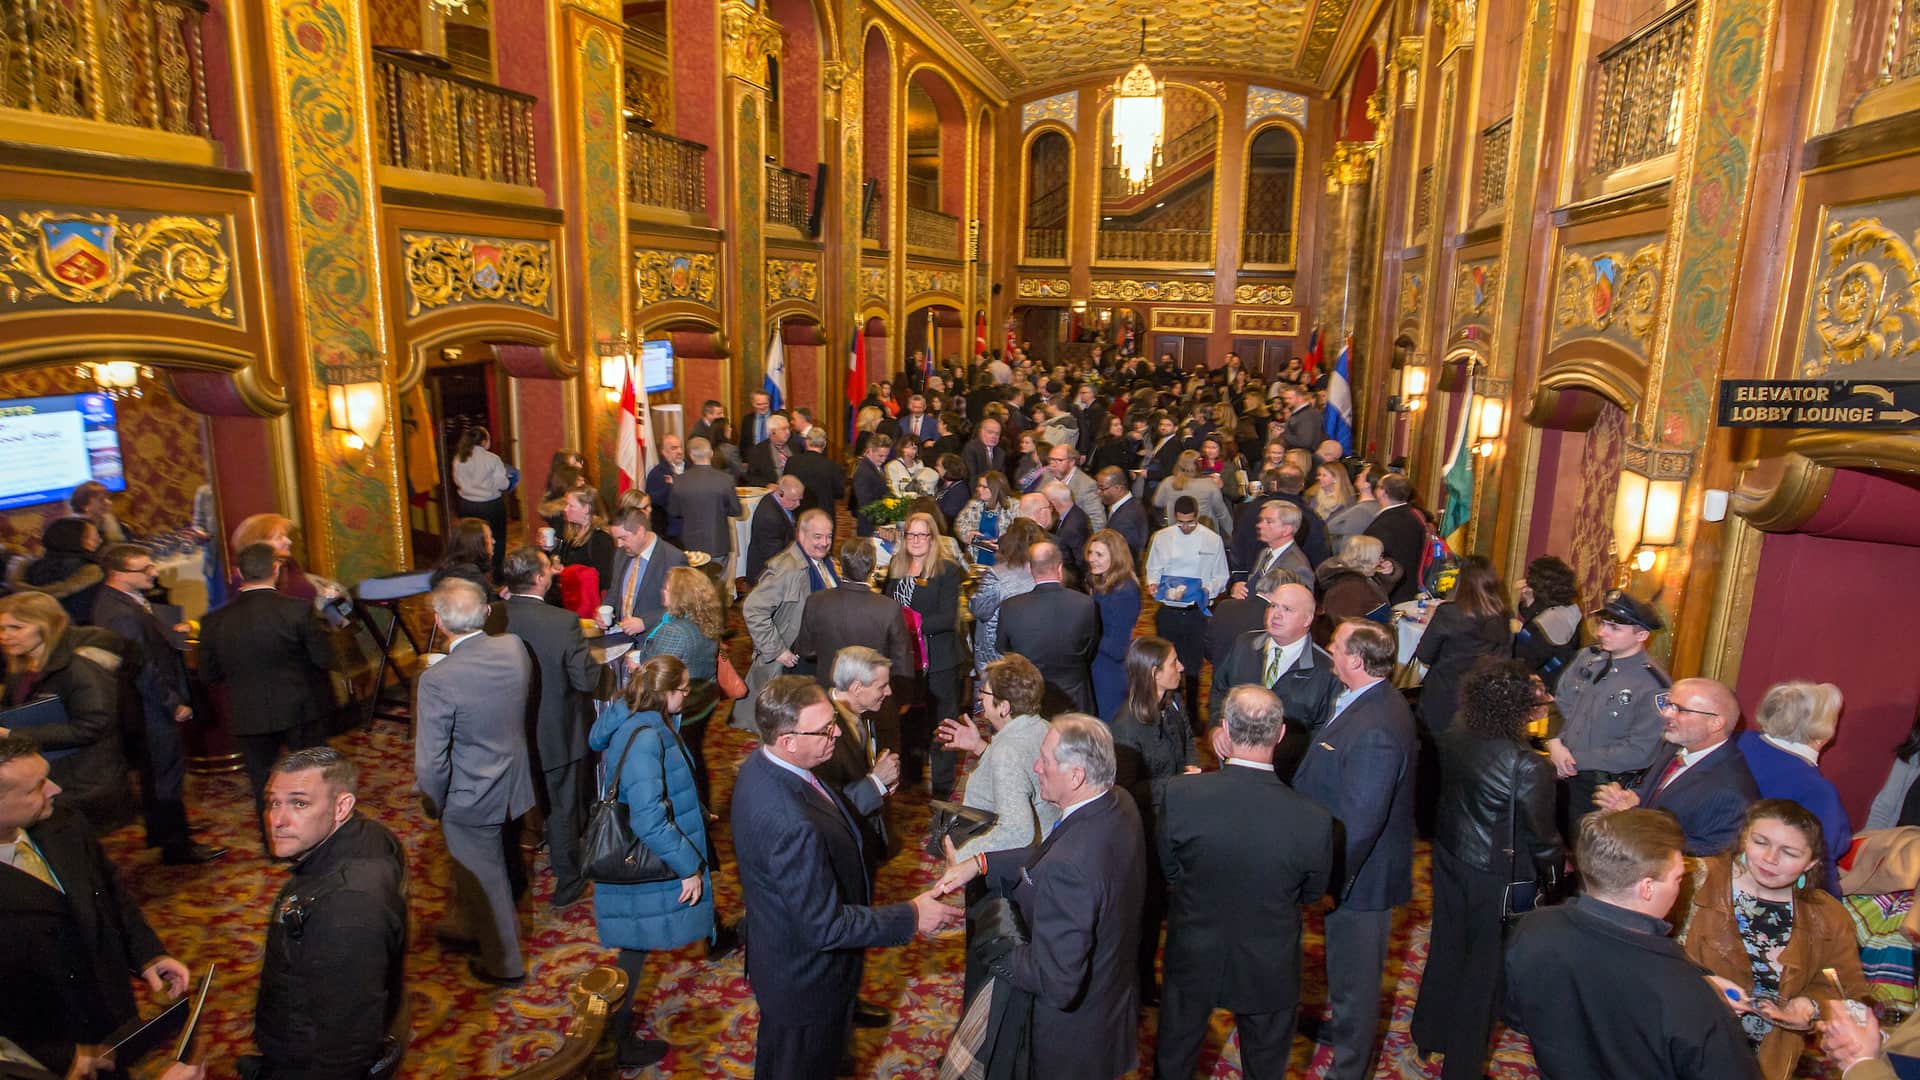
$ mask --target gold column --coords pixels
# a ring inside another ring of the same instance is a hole
[[[730,286],[726,291],[727,321],[732,330],[736,392],[744,399],[762,386],[769,333],[765,325],[765,219],[767,136],[767,59],[780,56],[782,40],[780,27],[748,0],[725,0],[721,8],[722,42],[724,57],[722,137],[724,147],[722,173],[732,183],[722,225],[729,239],[727,270]]]
[[[1332,154],[1324,166],[1329,207],[1325,265],[1328,269],[1323,281],[1319,306],[1325,354],[1331,361],[1348,335],[1356,335],[1368,310],[1370,283],[1367,263],[1369,214],[1375,158],[1380,144],[1374,141],[1342,141],[1335,144]]]

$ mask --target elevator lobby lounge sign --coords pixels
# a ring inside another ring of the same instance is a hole
[[[1830,429],[1847,430],[1920,428],[1920,380],[1723,380],[1718,391],[1718,424],[1727,427]]]

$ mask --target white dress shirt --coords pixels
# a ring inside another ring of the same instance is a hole
[[[1200,580],[1209,597],[1217,596],[1227,587],[1230,574],[1224,547],[1219,534],[1203,525],[1186,534],[1176,526],[1168,526],[1153,534],[1148,554],[1145,580],[1149,594],[1156,594],[1162,577],[1192,577]],[[1173,606],[1190,606],[1188,601]]]

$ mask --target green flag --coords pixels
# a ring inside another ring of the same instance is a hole
[[[1445,503],[1438,531],[1454,553],[1461,552],[1465,544],[1465,530],[1473,509],[1474,485],[1472,462],[1474,455],[1469,441],[1474,399],[1470,380],[1451,443],[1452,450],[1444,468]]]

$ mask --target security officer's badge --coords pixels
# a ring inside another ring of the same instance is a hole
[[[1618,692],[1617,699],[1620,705],[1624,707],[1631,707],[1633,700],[1633,693],[1632,689],[1628,688]]]

